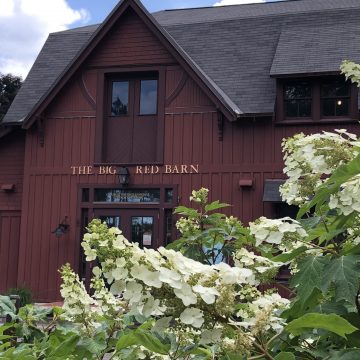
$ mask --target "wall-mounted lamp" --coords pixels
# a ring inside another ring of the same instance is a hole
[[[65,217],[62,221],[57,227],[53,232],[52,230],[52,234],[56,234],[54,235],[59,238],[60,237],[67,233],[67,230],[68,232],[70,226],[67,222],[68,217],[66,215]]]
[[[129,183],[130,178],[130,174],[128,170],[128,168],[124,167],[119,167],[117,170],[118,179],[120,184],[124,186],[128,185]]]
[[[7,193],[15,192],[15,184],[3,184],[0,186],[0,190]]]

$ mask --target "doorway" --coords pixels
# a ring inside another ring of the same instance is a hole
[[[159,209],[122,209],[116,208],[114,209],[94,209],[94,218],[97,218],[104,222],[106,222],[109,227],[117,227],[122,231],[125,238],[132,242],[136,242],[142,247],[146,247],[150,248],[159,243]]]

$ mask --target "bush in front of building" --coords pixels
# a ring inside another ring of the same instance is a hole
[[[68,264],[61,268],[63,283],[60,289],[65,303],[62,309],[41,310],[29,305],[23,308],[16,315],[7,298],[0,298],[0,312],[6,312],[13,320],[0,328],[0,359],[102,359],[105,355],[112,359],[198,359],[243,360],[360,359],[360,290],[360,139],[344,130],[307,136],[300,134],[284,141],[287,180],[282,189],[283,199],[300,207],[297,218],[268,219],[263,217],[245,227],[238,220],[216,213],[227,204],[216,202],[208,203],[208,190],[203,188],[191,194],[192,208],[180,207],[176,211],[183,216],[177,224],[182,237],[168,248],[144,249],[126,240],[118,228],[109,228],[98,219],[90,223],[82,245],[88,261],[98,260],[99,265],[93,269],[92,294],[88,294],[83,284]],[[280,296],[276,286],[269,286],[281,266],[289,267],[291,274],[289,288],[293,292],[290,300]],[[347,62],[346,66],[353,72],[352,80],[359,80],[357,67]],[[229,258],[231,253],[231,265],[216,260]],[[263,284],[267,284],[267,291],[259,291]]]

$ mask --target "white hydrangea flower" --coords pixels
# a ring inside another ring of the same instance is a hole
[[[131,275],[135,278],[140,280],[144,282],[146,285],[158,288],[161,288],[162,284],[162,283],[159,278],[159,272],[155,271],[151,271],[144,265],[137,265],[133,267],[131,271]]]
[[[288,217],[286,217],[279,219],[268,219],[265,217],[260,217],[256,222],[252,222],[249,224],[250,232],[255,238],[255,244],[257,247],[264,243],[278,246],[281,251],[290,251],[299,246],[299,243],[295,240],[303,240],[307,237],[307,233],[302,227],[299,222]]]
[[[327,180],[322,175],[330,175],[339,165],[351,161],[358,153],[359,142],[357,136],[348,132],[343,128],[332,133],[324,131],[322,133],[310,135],[298,134],[291,138],[284,140],[282,144],[285,164],[284,172],[288,177],[284,185],[280,186],[280,192],[283,200],[290,204],[298,205],[303,203],[308,200],[315,193],[316,189]]]
[[[351,179],[341,185],[341,190],[335,194],[330,196],[329,206],[332,210],[338,208],[342,214],[346,216],[354,212],[360,212],[360,175],[356,175]]]
[[[185,324],[190,325],[196,328],[200,328],[203,325],[204,321],[203,313],[200,309],[196,308],[187,308],[181,313],[180,318],[181,322]]]
[[[209,304],[213,304],[217,298],[215,297],[220,295],[218,291],[214,288],[208,287],[204,287],[201,285],[196,285],[192,287],[192,288],[194,292],[199,294],[205,303]]]
[[[123,294],[124,299],[129,300],[130,303],[138,303],[140,300],[142,296],[143,286],[140,284],[134,281],[131,281],[126,284],[126,289],[124,293]]]
[[[185,283],[182,283],[182,287],[179,289],[175,288],[174,290],[174,294],[180,299],[181,299],[185,307],[186,306],[187,306],[198,303],[197,302],[197,297],[192,290],[191,286]]]

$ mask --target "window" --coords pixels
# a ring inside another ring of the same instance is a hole
[[[279,79],[277,89],[277,110],[276,117],[279,122],[298,123],[318,121],[326,121],[353,120],[358,119],[357,94],[357,88],[342,77],[333,77],[323,78],[313,78],[293,80],[287,80]]]
[[[112,91],[111,110],[111,114],[112,116],[116,116],[127,115],[128,113],[129,91],[129,82],[127,81],[116,81],[112,82]]]
[[[312,90],[310,82],[299,82],[297,83],[289,84],[285,85],[284,91],[285,101],[285,107],[286,117],[297,117],[302,118],[311,116],[312,103],[312,95],[311,97]]]
[[[154,72],[128,72],[103,74],[103,89],[97,89],[104,94],[103,100],[98,103],[96,137],[96,163],[101,164],[122,165],[161,164],[163,156],[163,131],[165,94],[160,94],[160,90],[164,88],[164,76],[160,75],[164,72],[160,71]]]
[[[321,115],[326,117],[339,116],[349,116],[350,98],[350,86],[348,82],[344,82],[337,80],[333,81],[327,82],[321,84]]]
[[[140,115],[153,115],[157,113],[157,95],[158,81],[156,80],[141,80],[140,85]]]

